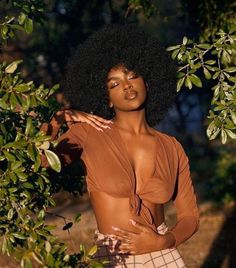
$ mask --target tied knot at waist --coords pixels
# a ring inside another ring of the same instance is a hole
[[[149,209],[143,204],[142,200],[138,194],[134,193],[133,192],[130,196],[130,209],[133,214],[137,216],[139,216],[140,215],[145,221],[148,225],[153,225],[153,218],[151,213]]]

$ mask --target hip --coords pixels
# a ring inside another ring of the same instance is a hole
[[[115,239],[112,235],[107,235],[103,234],[96,230],[95,233],[95,243],[98,247],[98,250],[95,256],[94,256],[96,260],[101,261],[106,260],[110,262],[104,267],[142,267],[153,268],[155,267],[182,268],[186,267],[183,260],[181,256],[176,248],[172,248],[139,255],[122,254],[118,253],[119,241]],[[157,227],[157,233],[164,235],[168,230],[168,228],[164,222]]]

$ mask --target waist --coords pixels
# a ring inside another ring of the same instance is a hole
[[[101,233],[97,228],[94,233],[94,239],[96,244],[99,245],[111,245],[108,243],[112,241],[115,245],[117,243],[117,239],[114,238],[112,234],[107,234]],[[168,230],[168,228],[165,222],[163,222],[158,226],[156,227],[157,233],[161,235],[164,235]]]
[[[120,198],[111,196],[103,192],[91,192],[90,195],[91,202],[94,210],[97,222],[98,228],[101,233],[112,233],[112,226],[114,226],[125,229],[130,231],[134,231],[136,230],[132,224],[130,223],[129,219],[132,219],[143,224],[146,224],[145,220],[139,215],[134,215],[130,209],[130,202],[129,198]],[[154,225],[159,226],[164,220],[164,210],[162,204],[153,204],[144,200],[143,203],[150,211],[152,215],[154,221]]]

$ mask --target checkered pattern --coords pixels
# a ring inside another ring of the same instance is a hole
[[[105,260],[109,260],[109,264],[105,266],[106,268],[110,267],[131,268],[139,268],[143,267],[150,268],[186,268],[182,258],[176,248],[162,250],[140,255],[118,254],[117,249],[118,241],[111,236],[102,234],[95,230],[95,242],[98,246],[98,251],[94,258],[99,261]],[[159,234],[164,234],[168,229],[164,222],[156,228]]]

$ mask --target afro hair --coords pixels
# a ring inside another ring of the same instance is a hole
[[[83,44],[79,45],[75,52],[68,61],[63,89],[66,99],[70,102],[71,108],[98,115],[108,119],[112,118],[112,113],[107,102],[109,102],[106,82],[108,73],[113,67],[122,65],[142,76],[149,88],[145,107],[146,113],[146,119],[150,126],[155,126],[164,116],[173,102],[176,95],[176,68],[164,49],[155,38],[149,36],[132,25],[106,25],[100,30],[91,35]]]

